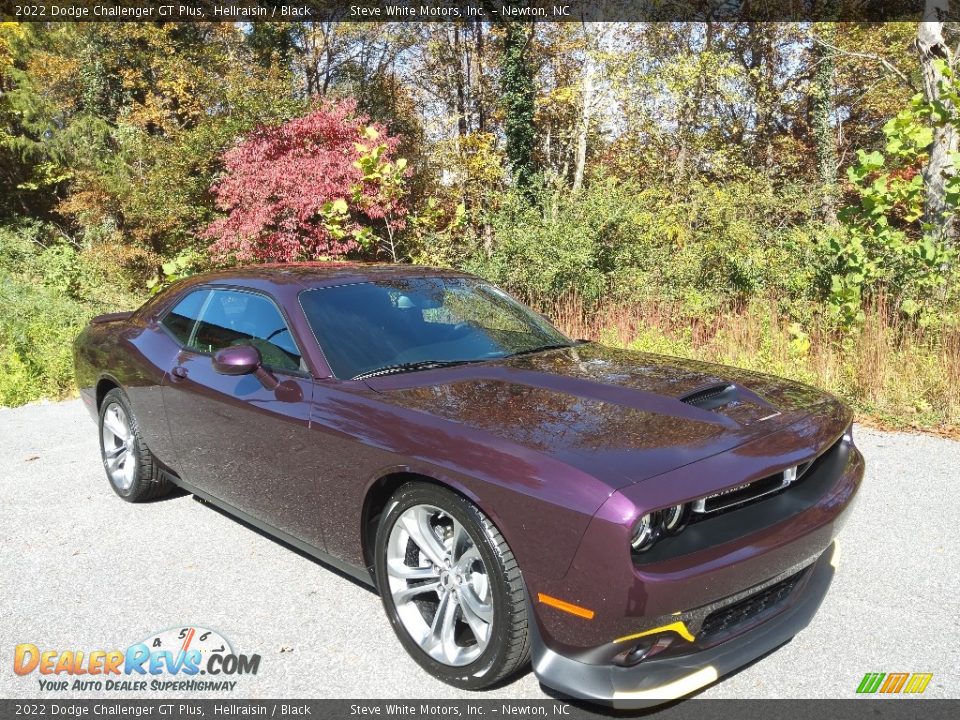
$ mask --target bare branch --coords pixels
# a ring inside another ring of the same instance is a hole
[[[881,65],[889,72],[896,76],[901,82],[905,86],[915,93],[918,89],[910,78],[892,63],[887,59],[875,54],[851,51],[843,49],[828,43],[818,38],[813,38],[814,42],[833,51],[842,56],[859,58],[873,61]]]

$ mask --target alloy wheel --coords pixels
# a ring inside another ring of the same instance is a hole
[[[111,403],[105,410],[102,417],[102,435],[103,461],[108,475],[115,486],[122,491],[127,491],[133,483],[137,473],[136,440],[127,413],[119,403]]]
[[[405,629],[422,650],[435,660],[449,666],[464,666],[476,660],[485,650],[490,640],[494,611],[488,570],[480,554],[477,543],[463,525],[439,508],[429,505],[416,505],[404,510],[392,527],[387,545],[386,568],[390,592],[399,617]]]

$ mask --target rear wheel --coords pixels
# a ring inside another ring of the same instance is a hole
[[[477,689],[489,686],[513,673],[529,659],[529,639],[525,595],[519,567],[504,538],[490,520],[468,500],[444,488],[430,484],[415,482],[402,486],[391,499],[381,519],[376,540],[375,557],[377,580],[385,609],[399,639],[411,656],[434,676],[457,687]]]
[[[120,497],[129,502],[140,502],[160,497],[168,493],[173,485],[160,473],[152,455],[143,440],[134,416],[122,391],[115,387],[107,393],[102,402],[99,416],[101,453],[104,467],[112,488]]]

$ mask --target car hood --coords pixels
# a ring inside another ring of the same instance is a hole
[[[576,347],[516,357],[500,361],[372,378],[366,382],[385,402],[444,419],[464,427],[548,455],[587,472],[618,488],[730,449],[797,422],[823,404],[839,402],[830,396],[809,386],[758,373],[708,363],[585,344]]]

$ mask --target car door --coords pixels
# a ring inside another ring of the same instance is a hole
[[[213,287],[196,290],[172,309],[163,324],[168,327],[180,325],[181,348],[164,382],[163,399],[184,482],[212,498],[321,550],[325,545],[313,500],[305,502],[303,489],[311,487],[310,476],[318,470],[317,450],[310,434],[310,410],[314,385],[287,319],[271,297],[248,289]],[[219,374],[211,361],[217,350],[236,345],[252,345],[260,351],[263,367],[277,381],[266,383],[253,374],[234,376]],[[195,321],[179,320],[181,305],[199,309]]]

